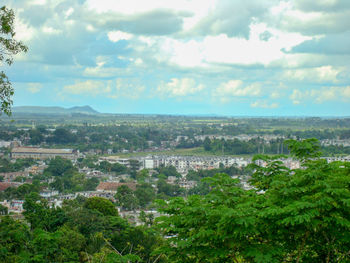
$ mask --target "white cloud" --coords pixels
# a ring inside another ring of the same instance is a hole
[[[231,98],[238,97],[255,97],[261,95],[261,87],[260,83],[255,83],[248,85],[244,85],[244,83],[240,80],[230,80],[230,81],[223,83],[213,91],[213,96],[219,98],[223,102],[228,102]]]
[[[32,39],[36,32],[36,31],[34,28],[27,24],[18,17],[15,20],[14,25],[16,34],[15,39],[18,40],[25,42],[26,42]]]
[[[300,104],[302,99],[304,98],[304,95],[300,90],[294,89],[292,93],[289,98],[292,100],[293,104]]]
[[[261,108],[272,109],[280,107],[278,103],[270,103],[265,100],[259,100],[257,101],[256,101],[250,104],[251,107],[256,108]]]
[[[183,97],[196,94],[203,90],[204,86],[201,84],[197,85],[194,79],[188,78],[184,78],[180,79],[176,78],[172,78],[169,82],[161,82],[158,86],[155,92],[158,95],[162,97]]]
[[[303,91],[296,89],[294,89],[292,94],[291,94],[289,98],[291,99],[294,104],[299,104],[303,102],[307,102],[311,100],[312,101],[316,103],[322,103],[328,101],[341,101],[346,102],[350,100],[350,86],[333,86],[329,87],[323,87],[320,89],[314,89]]]
[[[132,38],[133,36],[132,34],[120,31],[110,31],[109,33],[108,31],[108,36],[109,40],[113,42],[117,42],[121,40],[128,40]]]
[[[281,97],[281,96],[280,92],[276,91],[272,91],[274,92],[271,92],[270,97],[272,99],[277,99]]]
[[[28,87],[29,86],[27,89],[29,92],[34,93],[38,93],[42,88],[43,87],[41,83],[28,83]]]
[[[340,68],[336,68],[332,66],[328,65],[329,66],[325,66],[313,68],[308,68],[300,69],[288,70],[283,73],[282,78],[283,79],[285,79],[297,81],[309,81],[318,83],[327,82],[331,82],[335,83],[338,81],[337,77],[342,70]]]
[[[80,94],[90,96],[88,95],[94,96],[102,94],[107,94],[111,92],[111,87],[110,82],[101,81],[93,80],[86,80],[88,81],[80,82],[76,82],[76,83],[72,85],[68,85],[64,86],[63,90],[63,93],[68,93],[76,95]]]
[[[112,85],[112,88],[111,93],[107,96],[110,98],[115,98],[113,99],[119,98],[123,98],[121,97],[132,99],[136,99],[140,98],[145,90],[146,89],[144,85],[138,84],[137,81],[131,79],[127,80],[123,79],[116,79],[114,85]]]
[[[149,1],[131,0],[126,1],[124,0],[87,0],[86,4],[90,10],[95,10],[100,13],[108,12],[111,11],[120,13],[126,15],[132,15],[132,14],[145,12],[157,9],[169,9],[179,11],[184,11],[195,12],[200,14],[206,11],[218,1],[216,0],[212,1],[194,0],[176,0],[178,1],[170,0],[147,0]]]
[[[56,29],[52,27],[44,26],[42,29],[43,32],[47,34],[55,35],[63,33],[62,32],[62,30]]]
[[[275,29],[269,28],[266,24],[261,23],[250,25],[250,34],[249,39],[238,37],[229,37],[224,34],[213,36],[208,36],[200,38],[185,40],[168,37],[139,37],[140,42],[147,46],[149,49],[137,47],[141,53],[147,50],[156,52],[155,57],[156,61],[184,67],[207,67],[216,64],[226,64],[249,65],[259,64],[268,65],[274,61],[284,58],[287,55],[281,50],[289,50],[293,47],[312,38],[303,36],[297,33],[286,33]],[[261,34],[268,32],[270,36],[267,40],[261,39]]]

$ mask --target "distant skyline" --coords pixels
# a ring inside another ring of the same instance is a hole
[[[29,48],[28,53],[18,55],[11,67],[2,67],[15,87],[14,106],[58,106],[67,107],[89,105],[101,113],[117,113],[192,115],[257,116],[350,116],[350,0],[285,0],[251,0],[247,1],[229,0],[147,0],[4,0],[1,4],[13,9],[16,15],[16,39],[23,41]]]

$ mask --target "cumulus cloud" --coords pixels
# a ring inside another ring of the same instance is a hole
[[[115,78],[117,79],[105,80],[91,80],[76,82],[75,84],[69,85],[64,86],[60,94],[63,98],[67,94],[75,95],[92,96],[96,97],[97,96],[114,99],[121,98],[137,99],[142,95],[145,90],[145,86],[139,83],[134,79],[127,79]]]
[[[272,109],[280,107],[278,103],[269,103],[268,101],[264,100],[260,100],[256,101],[250,104],[251,107],[254,108],[259,108]]]
[[[348,32],[339,34],[325,35],[319,38],[315,38],[311,40],[308,40],[292,48],[291,52],[298,53],[315,53],[331,55],[350,55],[350,36]]]
[[[51,87],[77,98],[125,98],[134,99],[147,96],[154,98],[155,94],[163,98],[194,98],[199,94],[212,103],[226,102],[239,97],[248,108],[270,108],[276,106],[273,101],[290,99],[290,104],[315,103],[333,102],[346,103],[349,97],[350,63],[350,43],[349,30],[350,1],[344,0],[272,0],[262,1],[258,0],[244,1],[220,0],[207,1],[197,0],[151,0],[147,1],[131,0],[52,0],[5,0],[4,4],[16,11],[16,37],[29,46],[29,52],[18,56],[9,73],[13,82],[52,82]],[[46,90],[38,86],[26,86],[22,89],[38,95]],[[66,83],[74,83],[61,88],[62,80]],[[278,87],[279,83],[285,83],[286,87]]]
[[[140,98],[145,90],[145,86],[141,84],[137,83],[138,82],[134,80],[116,79],[114,84],[113,84],[111,92],[107,97],[115,99],[118,98],[123,98],[136,99]]]
[[[103,29],[108,30],[120,29],[122,31],[134,34],[147,35],[167,35],[172,34],[181,30],[183,23],[183,19],[191,15],[189,12],[178,12],[166,9],[159,9],[141,13],[131,14],[127,15],[116,12],[108,12],[89,17],[89,21],[94,24],[99,28]]]
[[[28,87],[27,90],[32,93],[36,93],[40,92],[41,88],[42,90],[43,85],[40,83],[28,83]]]
[[[108,36],[109,40],[111,40],[113,42],[117,42],[121,40],[127,40],[131,39],[133,35],[125,32],[119,31],[110,31],[109,33],[108,31]]]
[[[109,82],[94,80],[86,80],[88,81],[76,82],[75,84],[69,85],[64,86],[62,92],[77,95],[86,95],[84,96],[90,95],[94,96],[102,94],[107,94],[111,92],[111,83]]]
[[[348,18],[350,14],[350,10],[347,3],[342,9],[342,5],[337,3],[339,1],[312,1],[312,6],[310,1],[297,1],[294,6],[293,1],[289,1],[285,8],[281,10],[281,12],[275,16],[273,20],[279,27],[292,32],[300,32],[306,35],[317,35],[347,32],[350,25],[350,22]]]
[[[310,68],[287,70],[283,73],[282,78],[283,79],[285,79],[295,81],[305,82],[305,81],[321,83],[326,82],[331,82],[336,83],[338,80],[338,75],[340,74],[341,70],[342,69],[338,69],[331,66],[321,66],[323,67]]]
[[[350,2],[347,0],[320,0],[316,1],[312,0],[296,0],[295,2],[295,6],[300,10],[306,11],[309,12],[317,11],[326,12],[331,12],[342,11],[348,9],[350,9]]]
[[[184,78],[180,79],[176,78],[172,78],[169,82],[161,82],[158,86],[155,92],[155,94],[159,95],[161,97],[184,97],[197,94],[198,93],[204,89],[204,85],[200,84],[197,85],[195,80],[191,78]]]
[[[235,97],[255,97],[261,95],[261,87],[260,83],[255,83],[248,85],[244,85],[243,81],[239,80],[230,80],[230,81],[223,83],[219,84],[221,85],[215,89],[213,93],[214,97],[216,97],[220,98],[222,102],[226,102]]]
[[[291,99],[294,104],[299,104],[303,102],[307,102],[311,100],[312,102],[319,103],[323,103],[329,101],[335,101],[337,100],[347,102],[350,100],[350,86],[332,86],[328,87],[323,87],[320,89],[303,90],[294,89],[292,93],[289,98]]]
[[[302,99],[304,98],[304,93],[297,89],[294,89],[292,93],[292,94],[288,97],[292,100],[293,104],[300,104]]]
[[[248,38],[250,33],[249,25],[257,19],[265,16],[268,12],[271,4],[278,2],[269,0],[267,1],[252,0],[248,1],[241,1],[223,0],[221,1],[217,1],[215,6],[208,15],[197,23],[190,32],[192,34],[205,35],[219,35],[224,34],[230,37],[243,37]]]

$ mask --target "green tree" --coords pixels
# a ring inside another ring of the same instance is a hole
[[[84,207],[90,209],[95,210],[101,213],[106,216],[108,215],[111,216],[118,216],[118,212],[114,204],[109,200],[105,198],[97,197],[91,197],[86,200]]]
[[[14,26],[14,22],[15,16],[13,10],[7,8],[4,6],[0,8],[0,62],[9,65],[13,64],[13,56],[21,52],[27,52],[28,48],[21,42],[14,39],[15,35]],[[11,116],[11,106],[13,102],[11,98],[14,93],[14,90],[7,76],[4,71],[0,71],[0,114],[4,113]]]
[[[0,215],[7,215],[8,213],[8,208],[4,206],[1,204],[0,205]]]
[[[32,129],[34,130],[30,130],[29,135],[30,135],[30,139],[29,143],[33,145],[37,145],[41,143],[42,141],[43,143],[44,137],[40,131],[39,129]]]
[[[13,220],[10,216],[1,217],[0,224],[0,261],[5,263],[20,262],[28,262],[30,261],[25,261],[22,259],[29,259],[30,255],[29,247],[30,247],[31,234],[27,225],[18,221]]]
[[[137,198],[139,203],[141,207],[145,208],[147,205],[153,201],[156,195],[155,193],[155,189],[152,186],[152,185],[145,183],[138,185],[134,193]]]
[[[74,169],[72,162],[69,160],[58,156],[53,159],[51,159],[48,166],[44,171],[44,173],[47,173],[52,176],[61,176],[65,173],[69,171]]]
[[[132,210],[136,209],[139,205],[138,200],[133,192],[129,187],[125,185],[122,185],[118,187],[115,197],[117,200],[117,204],[122,208],[126,210]]]
[[[23,205],[24,210],[23,214],[28,222],[30,223],[31,229],[42,229],[51,232],[55,231],[67,221],[66,215],[62,209],[58,207],[56,208],[50,208],[46,200],[42,198],[36,193],[32,193],[27,195],[25,199],[25,203]]]
[[[158,251],[167,255],[169,262],[350,262],[350,256],[350,164],[342,162],[328,163],[324,160],[314,157],[318,155],[314,142],[304,141],[292,142],[291,153],[301,161],[302,169],[289,170],[278,160],[272,160],[265,156],[258,156],[254,159],[267,162],[266,166],[255,165],[251,183],[255,187],[247,191],[239,187],[239,181],[224,174],[218,174],[211,178],[203,179],[210,184],[211,190],[208,195],[202,196],[194,195],[187,198],[175,198],[168,201],[159,201],[160,211],[168,215],[158,219],[158,225],[167,237],[166,244]]]
[[[85,191],[95,191],[97,186],[98,186],[99,182],[99,179],[95,177],[91,177],[93,178],[90,178],[85,181],[84,188]]]

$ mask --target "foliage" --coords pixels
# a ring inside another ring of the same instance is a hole
[[[31,166],[32,165],[36,163],[34,159],[30,158],[20,159],[16,159],[16,161],[14,163],[5,158],[0,158],[0,172],[6,173],[7,172],[15,172],[23,170],[23,169]]]
[[[52,176],[62,176],[69,171],[70,171],[74,169],[72,162],[69,160],[58,156],[53,159],[51,159],[48,166],[44,171],[44,173],[47,173]]]
[[[312,138],[310,139],[306,139],[301,141],[291,140],[287,140],[286,143],[288,146],[292,154],[293,155],[304,162],[305,159],[318,157],[321,155],[319,142],[316,138]]]
[[[176,184],[176,185],[169,184],[163,179],[158,179],[157,184],[157,193],[165,195],[165,197],[173,197],[182,195],[184,191],[180,186]]]
[[[54,131],[52,136],[48,137],[47,140],[48,143],[61,144],[75,143],[78,139],[76,135],[71,133],[70,131],[62,127],[59,127]]]
[[[111,216],[117,216],[118,214],[118,212],[115,206],[111,201],[104,198],[98,197],[91,197],[93,198],[89,198],[85,203],[84,207],[95,210],[101,213],[106,216],[108,215]]]
[[[13,199],[18,199],[22,200],[24,199],[26,195],[33,193],[39,193],[40,191],[40,185],[36,184],[29,184],[25,183],[16,188],[15,187],[11,187],[7,188],[4,192],[4,199],[10,200]]]
[[[135,262],[164,262],[162,258],[152,254],[155,249],[164,241],[153,229],[144,226],[136,227],[131,225],[112,211],[109,200],[101,198],[79,198],[65,202],[62,208],[49,207],[47,202],[36,195],[31,195],[26,198],[25,206],[27,210],[25,214],[25,221],[18,221],[6,216],[0,217],[0,261],[5,263],[24,262],[68,262],[72,263],[79,262],[113,263],[118,262],[128,263]]]
[[[138,200],[135,195],[133,191],[127,186],[126,185],[122,185],[118,187],[115,197],[117,201],[118,207],[119,205],[122,209],[129,210],[135,210],[139,205]]]
[[[211,191],[205,196],[192,195],[186,199],[177,197],[168,201],[158,201],[159,210],[168,215],[157,219],[159,228],[167,238],[167,243],[160,248],[158,253],[165,253],[170,262],[346,262],[350,261],[349,249],[350,245],[350,163],[334,162],[329,164],[324,160],[315,158],[318,153],[313,140],[291,142],[291,152],[303,161],[303,165],[301,169],[290,170],[282,165],[278,160],[272,160],[265,156],[259,156],[255,159],[267,162],[267,166],[256,166],[253,174],[251,184],[256,188],[247,191],[240,188],[237,181],[224,174],[218,174],[212,178],[203,179],[211,185]]]
[[[145,183],[143,183],[138,185],[134,193],[138,200],[140,207],[144,208],[154,200],[156,195],[155,192],[154,187],[153,189],[152,185]]]
[[[2,205],[1,203],[0,205],[0,215],[7,215],[8,213],[8,208],[7,207]]]
[[[21,52],[26,52],[28,49],[23,43],[14,39],[15,35],[14,26],[14,20],[15,16],[13,10],[7,8],[4,6],[0,8],[0,63],[4,62],[5,64],[10,65],[13,63],[13,56]],[[14,93],[11,83],[6,75],[3,71],[0,71],[0,114],[3,112],[8,115],[11,115],[11,106],[13,102],[11,98]]]
[[[159,174],[163,174],[167,177],[171,176],[178,177],[178,178],[181,177],[181,174],[177,172],[176,168],[174,166],[170,165],[171,166],[162,166],[159,168],[158,169]]]

